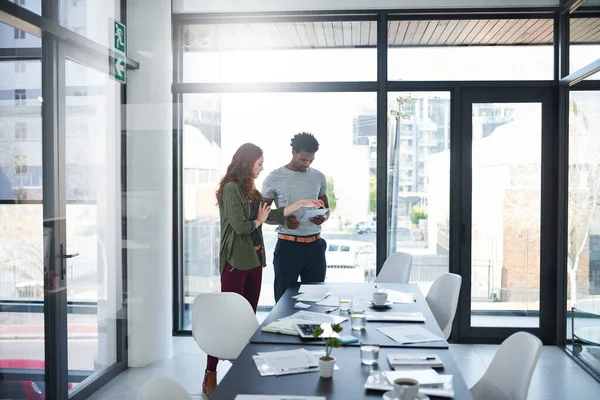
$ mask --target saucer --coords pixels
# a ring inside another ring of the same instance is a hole
[[[378,305],[373,302],[373,300],[369,300],[369,302],[372,308],[377,309],[385,309],[391,307],[391,305],[394,303],[391,301],[386,301],[385,304],[381,305]]]
[[[395,394],[393,390],[392,390],[384,393],[382,397],[383,399],[384,400],[398,400],[397,396],[396,398],[395,395]],[[429,400],[429,398],[427,395],[420,393],[419,394],[416,400]]]

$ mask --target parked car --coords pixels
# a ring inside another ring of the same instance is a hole
[[[326,252],[327,268],[326,281],[331,282],[369,282],[373,281],[376,275],[376,250],[374,245],[368,242],[351,240],[329,240]]]
[[[376,222],[374,221],[361,221],[363,222],[358,222],[355,226],[356,231],[360,234],[364,233],[369,234],[376,231]]]

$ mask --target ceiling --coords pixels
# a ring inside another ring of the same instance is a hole
[[[377,40],[377,23],[373,21],[304,22],[215,24],[211,25],[190,25],[185,27],[186,47],[188,51],[244,50],[288,48],[332,48],[375,47]],[[388,21],[388,42],[391,47],[432,46],[514,45],[552,44],[553,40],[553,19],[469,19],[459,20]],[[571,44],[587,44],[600,43],[600,18],[571,18]]]

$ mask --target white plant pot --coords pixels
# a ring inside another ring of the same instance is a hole
[[[332,360],[323,360],[319,357],[319,364],[320,376],[323,378],[332,378],[333,374],[334,368],[336,361],[335,357],[332,357]]]

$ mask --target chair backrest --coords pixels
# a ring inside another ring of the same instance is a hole
[[[446,339],[448,339],[450,335],[459,297],[462,279],[459,275],[447,273],[437,278],[433,283],[426,297],[426,300],[436,320]]]
[[[475,400],[526,400],[531,379],[542,349],[542,342],[532,334],[525,332],[517,332],[506,339],[498,349],[490,365],[480,380],[470,389]]]
[[[143,386],[138,397],[139,400],[162,400],[166,399],[173,400],[191,400],[191,397],[185,389],[176,381],[167,377],[157,377]]]
[[[412,255],[402,252],[395,252],[388,257],[384,263],[379,273],[373,282],[380,283],[409,283],[412,263]]]
[[[250,338],[258,328],[259,324],[252,308],[246,299],[237,293],[225,292],[223,293],[203,293],[198,295],[194,302],[192,320],[192,330],[193,336],[202,351],[208,354],[221,359],[232,360],[236,359],[248,342]]]

